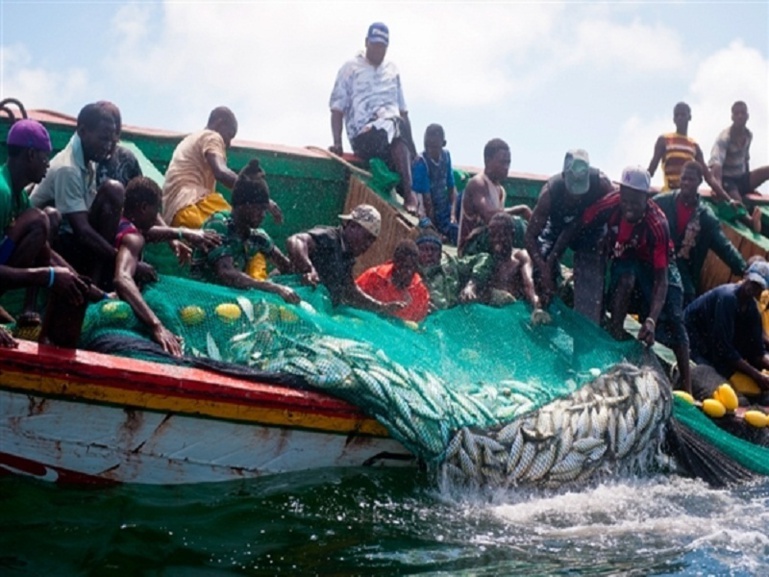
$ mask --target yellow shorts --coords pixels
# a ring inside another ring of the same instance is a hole
[[[267,262],[265,257],[262,253],[258,253],[247,263],[245,273],[256,280],[266,280],[268,275],[267,268]]]
[[[214,192],[209,194],[195,204],[184,208],[178,211],[174,217],[171,226],[176,227],[184,227],[196,229],[200,229],[208,218],[215,213],[220,211],[231,210],[231,206],[219,192]]]
[[[753,396],[759,395],[763,392],[753,379],[745,374],[740,372],[735,372],[729,379],[736,392],[744,395]]]

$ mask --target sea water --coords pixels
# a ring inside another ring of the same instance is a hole
[[[427,475],[413,470],[334,469],[273,476],[242,482],[192,486],[84,488],[66,488],[22,478],[0,478],[0,576],[109,576],[392,575],[501,576],[512,575],[769,575],[769,483],[763,482],[717,491],[698,481],[674,476],[611,480],[576,490],[550,491],[514,490],[490,495],[440,489]]]

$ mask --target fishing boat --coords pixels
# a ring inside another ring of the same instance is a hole
[[[620,349],[605,351],[606,363],[565,380],[562,399],[544,388],[529,391],[541,398],[539,406],[513,389],[526,383],[512,381],[497,391],[481,385],[471,394],[424,394],[417,403],[406,381],[423,382],[425,390],[438,387],[425,370],[405,369],[376,350],[377,359],[389,366],[368,374],[346,369],[337,395],[313,388],[291,386],[267,371],[248,376],[80,350],[64,350],[21,340],[18,349],[0,349],[0,471],[59,482],[165,484],[218,482],[276,473],[328,467],[367,466],[414,466],[421,461],[445,462],[448,474],[488,482],[500,479],[500,469],[516,475],[516,482],[559,482],[585,478],[613,463],[635,463],[651,441],[658,441],[673,404],[661,381],[650,372],[611,367],[625,359]],[[399,240],[413,233],[413,223],[392,201],[388,187],[378,187],[377,176],[351,164],[355,158],[337,159],[319,150],[234,141],[227,160],[236,171],[257,155],[268,176],[272,195],[283,208],[286,221],[280,228],[267,223],[268,232],[280,244],[290,234],[320,223],[335,223],[338,215],[363,201],[376,206],[383,216],[382,235],[356,265],[356,272],[386,260]],[[138,157],[144,173],[160,183],[181,134],[123,126],[122,143]],[[509,203],[534,203],[546,177],[512,173],[505,183]],[[64,147],[74,131],[75,118],[39,109],[28,114],[48,127],[55,151]],[[552,443],[555,410],[545,402],[586,408],[574,421],[569,445]],[[563,362],[562,341],[570,335],[553,328],[545,340],[533,333],[531,363],[543,362],[538,353],[549,350],[556,362]],[[347,397],[344,389],[353,373],[360,376],[360,384],[393,400],[393,405],[379,406],[374,398],[365,409],[356,403],[361,393]],[[183,276],[167,246],[148,249],[146,258],[167,276]],[[635,420],[608,424],[590,419],[621,406]],[[434,408],[449,397],[457,407],[453,421],[442,419]],[[463,347],[455,355],[464,363],[476,363],[479,352]],[[313,386],[326,377],[310,370],[301,375]],[[514,428],[493,425],[504,418],[520,418]],[[499,409],[493,415],[480,399],[492,397]],[[4,142],[10,122],[0,122],[0,142]],[[418,436],[430,438],[423,453],[419,452]],[[397,400],[389,386],[401,381]],[[603,373],[589,387],[576,388]],[[644,408],[656,403],[660,408],[650,413]],[[287,361],[301,368],[296,355]],[[485,432],[471,425],[487,423]],[[495,468],[488,461],[505,458]],[[512,450],[520,451],[511,466]],[[755,250],[747,241],[740,249]],[[251,304],[241,306],[247,317]],[[283,309],[272,309],[280,319]]]

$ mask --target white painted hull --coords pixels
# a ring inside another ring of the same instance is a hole
[[[76,472],[75,481],[164,484],[220,482],[286,472],[329,467],[414,465],[414,457],[394,439],[264,426],[176,414],[127,409],[119,407],[39,397],[0,390],[0,468],[8,472],[32,475],[54,481]],[[3,458],[9,454],[42,466],[19,465]]]

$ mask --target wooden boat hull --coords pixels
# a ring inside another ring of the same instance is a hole
[[[235,379],[205,371],[125,359],[81,351],[68,351],[21,341],[19,349],[0,352],[0,471],[29,475],[56,482],[167,484],[220,482],[269,474],[326,467],[414,465],[416,460],[401,444],[389,437],[384,427],[347,403],[318,393]]]

